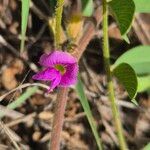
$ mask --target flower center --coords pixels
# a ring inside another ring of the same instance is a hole
[[[63,75],[66,71],[66,68],[62,65],[58,64],[57,65],[56,64],[54,68],[59,71],[61,71],[59,72]]]

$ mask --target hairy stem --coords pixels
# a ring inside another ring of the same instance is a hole
[[[57,96],[55,110],[54,114],[53,125],[51,139],[50,150],[58,150],[60,149],[60,145],[61,133],[63,125],[64,118],[65,108],[67,101],[67,94],[68,89],[66,88],[59,88],[59,90]],[[55,11],[56,18],[55,37],[55,47],[59,49],[60,40],[61,28],[61,24],[63,8],[64,0],[57,0],[57,5]]]
[[[62,16],[63,8],[64,0],[57,0],[57,3],[55,11],[56,20],[55,35],[55,44],[56,48],[59,48],[61,31],[61,24]]]
[[[59,150],[60,140],[61,133],[64,119],[65,108],[67,101],[68,88],[59,88],[58,94],[57,97],[55,110],[53,123],[53,127],[52,131],[51,140],[50,150]],[[87,24],[87,26],[84,33],[78,43],[79,46],[75,48],[74,52],[71,54],[79,60],[87,46],[92,38],[96,33],[96,28],[102,20],[102,13],[101,8],[97,8],[93,16],[96,24],[90,21]],[[90,32],[87,31],[91,30],[90,31]],[[57,43],[59,43],[58,41]]]
[[[114,89],[112,80],[112,76],[110,68],[110,54],[109,47],[108,30],[108,11],[107,0],[103,0],[103,53],[105,69],[107,75],[108,85],[109,98],[111,102],[111,106],[113,114],[114,119],[117,132],[120,146],[121,150],[127,150],[127,148],[123,133],[123,132],[120,116],[119,111],[116,104],[115,99]]]
[[[50,150],[59,150],[60,145],[61,133],[64,119],[65,107],[67,102],[67,98],[68,88],[59,88],[58,94],[57,96],[55,110],[53,123],[53,127],[52,131],[51,140]]]

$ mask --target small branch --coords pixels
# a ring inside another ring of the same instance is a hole
[[[49,88],[47,85],[39,83],[31,83],[33,84],[29,83],[25,83],[25,84],[20,85],[17,87],[8,92],[1,96],[0,97],[0,102],[7,96],[12,93],[18,90],[31,86],[38,86],[44,88],[48,90]]]
[[[21,150],[16,142],[13,138],[12,134],[9,129],[9,128],[4,125],[2,121],[0,121],[0,126],[4,131],[11,141],[14,146],[16,150]]]
[[[145,45],[149,45],[150,43],[150,37],[149,39],[150,35],[148,31],[147,33],[145,29],[148,25],[146,27],[146,24],[143,18],[142,19],[143,16],[138,14],[138,15],[135,16],[135,20],[133,24],[133,28],[142,44]]]
[[[117,132],[120,146],[121,150],[127,150],[127,146],[124,138],[122,126],[120,116],[117,105],[116,106],[115,98],[114,89],[112,80],[112,76],[110,68],[110,54],[109,47],[108,30],[108,10],[107,1],[105,0],[103,0],[103,51],[104,63],[107,77],[108,85],[109,98],[111,102],[111,106],[114,119]]]
[[[44,20],[47,21],[49,20],[49,17],[44,14],[33,2],[34,1],[30,1],[30,5],[31,9],[39,18]]]
[[[10,50],[12,54],[13,54],[18,58],[20,59],[31,68],[31,70],[35,71],[36,72],[38,70],[36,65],[28,60],[28,61],[24,58],[21,56],[20,55],[20,54],[17,49],[16,49],[4,39],[2,35],[0,35],[0,44],[1,44],[6,47],[9,49],[7,50]]]

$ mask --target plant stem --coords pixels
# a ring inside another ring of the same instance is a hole
[[[111,102],[111,106],[114,119],[117,132],[120,146],[121,150],[127,150],[127,146],[124,138],[122,126],[120,116],[119,111],[116,104],[115,99],[114,89],[112,80],[112,76],[110,68],[110,54],[109,47],[108,30],[108,11],[107,0],[103,0],[103,53],[105,69],[107,75],[108,85],[109,98]]]
[[[60,140],[61,133],[64,119],[65,108],[67,101],[68,88],[59,88],[58,94],[57,97],[55,110],[53,123],[53,127],[52,131],[51,140],[50,150],[59,150]],[[93,22],[88,22],[87,25],[86,31],[85,31],[78,44],[80,46],[73,51],[75,51],[72,55],[78,59],[76,60],[79,60],[87,46],[89,42],[96,33],[96,28],[102,20],[102,13],[101,8],[98,8],[94,14],[94,17],[96,21],[96,27]],[[56,38],[57,43],[58,43],[58,38]],[[87,31],[91,30],[90,31],[90,32]],[[56,29],[57,31],[57,28]]]
[[[60,44],[61,26],[62,15],[63,9],[64,0],[57,0],[57,3],[55,11],[56,20],[55,33],[55,44],[56,48],[59,48],[60,45],[58,44]]]
[[[51,139],[50,150],[58,150],[60,149],[60,145],[61,133],[63,125],[64,118],[65,108],[67,102],[67,98],[68,88],[62,88],[60,87],[58,91],[56,102],[55,110],[54,114],[53,125]],[[57,3],[55,11],[56,18],[55,35],[55,47],[59,49],[60,45],[59,46],[60,42],[61,26],[62,15],[63,9],[64,0],[57,0]]]
[[[67,98],[68,88],[66,88],[62,87],[64,88],[59,88],[58,94],[57,96],[55,110],[53,122],[53,127],[52,131],[51,140],[50,150],[59,150],[60,145],[61,133],[64,119],[65,107],[67,102]]]

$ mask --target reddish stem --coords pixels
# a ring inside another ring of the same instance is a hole
[[[53,127],[52,131],[51,140],[50,150],[59,150],[60,148],[59,149],[60,144],[61,134],[63,123],[64,118],[65,108],[67,101],[68,88],[59,88],[58,94],[57,97],[55,110],[53,123]],[[86,29],[78,43],[79,46],[75,49],[73,54],[72,55],[78,59],[76,60],[79,60],[83,53],[90,41],[92,39],[96,32],[96,29],[99,24],[102,20],[102,10],[100,6],[99,8],[97,8],[95,12],[93,17],[95,21],[95,25],[92,21],[89,21],[87,24]]]
[[[60,141],[61,137],[61,134],[63,123],[64,118],[65,108],[67,101],[68,88],[59,88],[58,94],[57,96],[55,110],[53,124],[53,128],[51,137],[51,141],[50,150],[59,150]]]

